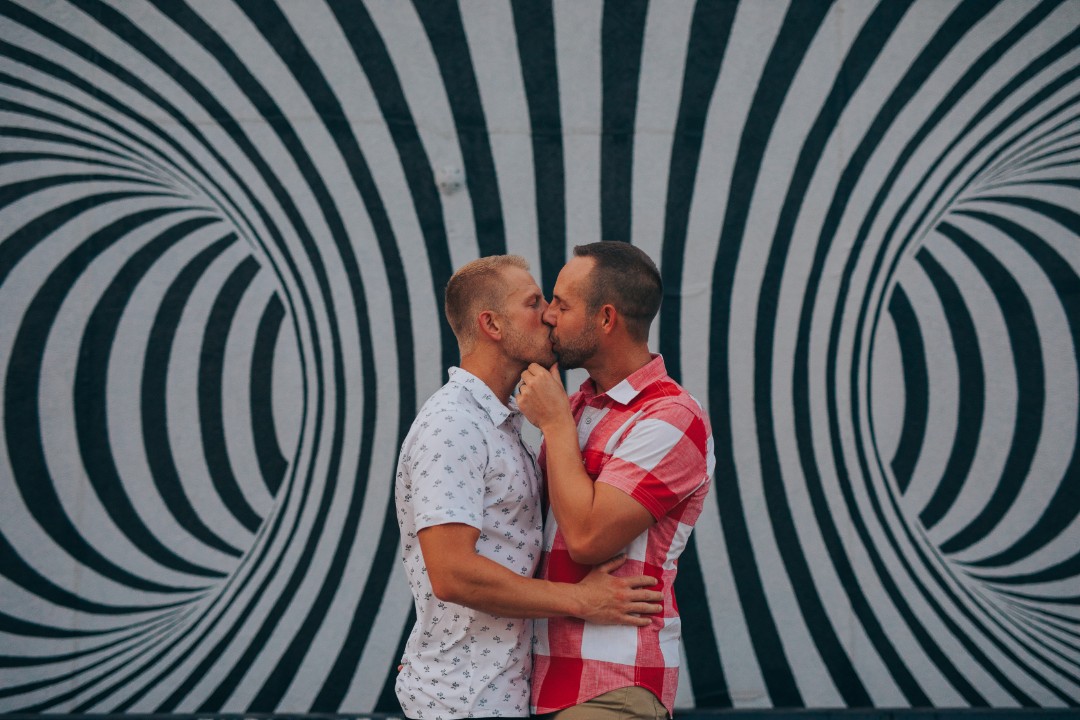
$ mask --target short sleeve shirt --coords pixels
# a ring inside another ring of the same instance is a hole
[[[417,536],[419,530],[440,524],[461,523],[481,530],[475,551],[525,577],[532,577],[538,565],[543,541],[539,473],[534,456],[520,436],[522,417],[512,399],[510,409],[503,405],[482,380],[459,368],[450,368],[449,381],[424,404],[405,439],[399,456],[395,490],[396,507],[401,536],[401,555],[414,599],[417,621],[406,644],[395,690],[407,717],[428,720],[492,716],[520,717],[529,715],[532,621],[499,617],[438,599],[433,593]]]
[[[595,482],[608,483],[636,499],[657,521],[624,549],[628,559],[615,575],[650,575],[660,581],[653,589],[663,592],[662,610],[647,627],[601,626],[566,617],[535,621],[533,708],[535,713],[548,713],[578,704],[621,687],[638,686],[651,690],[671,713],[677,689],[681,625],[673,591],[678,561],[703,506],[715,467],[709,419],[697,401],[667,375],[662,358],[655,355],[652,361],[603,394],[598,394],[590,379],[570,399],[586,471]],[[577,582],[591,569],[572,560],[552,512],[548,512],[540,577],[553,581]]]

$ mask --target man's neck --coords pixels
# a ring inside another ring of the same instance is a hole
[[[635,372],[652,361],[653,357],[646,344],[642,343],[616,349],[612,352],[604,353],[596,362],[585,367],[596,387],[597,394],[605,393]]]
[[[483,381],[504,406],[509,406],[509,399],[525,368],[507,362],[505,358],[494,358],[480,352],[473,352],[461,358],[460,367]]]

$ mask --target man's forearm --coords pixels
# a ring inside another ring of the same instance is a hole
[[[563,421],[549,423],[543,430],[546,448],[547,486],[550,503],[560,529],[571,546],[587,541],[592,534],[592,519],[595,496],[595,485],[584,469],[577,437],[577,430],[571,417]]]
[[[547,450],[547,484],[550,503],[571,558],[580,564],[594,565],[622,552],[632,540],[656,521],[650,512],[638,501],[625,492],[602,481],[594,481],[584,469],[578,444],[576,427],[568,415],[566,422],[558,421],[550,422],[543,428]]]
[[[465,561],[455,564],[450,580],[445,580],[437,596],[441,599],[501,617],[536,618],[571,616],[595,623],[642,627],[652,622],[650,616],[663,611],[663,593],[648,589],[655,584],[654,578],[643,575],[616,577],[611,574],[623,564],[625,558],[620,556],[595,567],[581,582],[571,584],[523,577],[483,556],[473,554]]]
[[[431,577],[433,589],[438,598],[498,616],[520,618],[537,618],[580,615],[584,612],[571,585],[524,577],[481,555],[474,555],[436,582],[436,577]]]

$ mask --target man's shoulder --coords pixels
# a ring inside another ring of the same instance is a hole
[[[479,417],[485,414],[480,406],[468,389],[461,384],[452,381],[443,385],[430,396],[422,405],[417,418],[429,415],[446,414],[473,417]]]
[[[456,432],[462,431],[484,433],[485,424],[490,425],[490,419],[466,389],[453,383],[448,383],[435,392],[421,407],[412,424],[410,435],[440,434],[452,429]]]
[[[637,400],[644,412],[654,412],[672,409],[683,409],[695,415],[708,419],[702,404],[681,385],[669,377],[665,377],[642,391]]]

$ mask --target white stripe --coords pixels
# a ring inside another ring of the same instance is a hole
[[[665,619],[663,628],[658,633],[660,649],[663,657],[665,667],[679,667],[680,660],[681,620],[678,616]]]
[[[585,624],[583,632],[581,650],[581,658],[587,660],[596,660],[631,665],[635,665],[638,645],[638,631],[637,627],[621,626],[609,626],[590,624]]]
[[[663,566],[664,571],[674,571],[676,568],[676,562],[682,553],[685,547],[693,527],[680,522],[673,537],[666,557]]]
[[[612,456],[630,462],[649,472],[661,462],[686,434],[667,422],[657,419],[645,419],[636,424],[633,431],[618,448]]]

